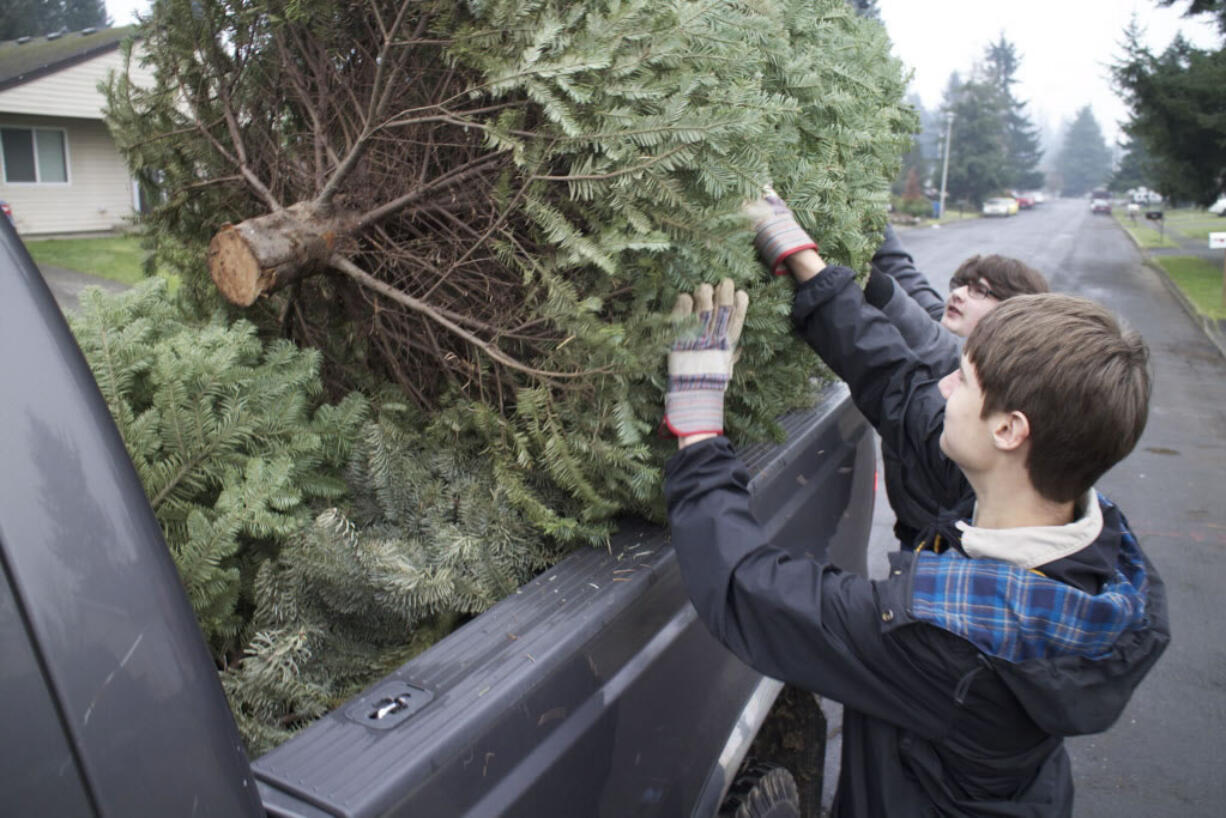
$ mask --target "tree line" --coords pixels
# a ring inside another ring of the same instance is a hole
[[[1116,89],[1130,109],[1130,117],[1123,129],[1129,140],[1111,187],[1122,190],[1143,185],[1161,192],[1169,199],[1209,204],[1226,190],[1226,48],[1199,49],[1179,35],[1166,49],[1157,54],[1141,42],[1144,32],[1135,19],[1124,33],[1123,54],[1111,68]],[[1226,36],[1226,0],[1157,0],[1161,6],[1169,7],[1184,3],[1185,17],[1208,15],[1215,18],[1220,32]]]
[[[911,98],[923,125],[904,161],[893,191],[907,203],[922,202],[914,211],[927,208],[926,190],[930,195],[940,184],[947,136],[949,157],[946,185],[948,201],[978,207],[987,198],[1004,192],[1048,188],[1076,196],[1106,182],[1111,172],[1111,152],[1088,105],[1082,108],[1069,125],[1052,161],[1043,167],[1044,152],[1038,130],[1028,111],[1028,102],[1017,95],[1018,75],[1022,60],[1016,46],[1003,35],[986,46],[981,62],[974,66],[965,80],[959,72],[951,74],[938,110],[926,112],[917,97]]]

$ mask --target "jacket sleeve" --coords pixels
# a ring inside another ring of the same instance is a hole
[[[913,257],[906,251],[891,225],[887,224],[883,241],[871,261],[874,266],[894,279],[908,296],[926,313],[933,319],[939,321],[944,312],[945,306],[944,299],[931,285],[927,277],[915,267]]]
[[[878,583],[805,557],[795,558],[767,542],[749,507],[748,475],[725,439],[719,438],[690,446],[672,458],[666,468],[666,491],[672,540],[688,594],[711,633],[741,659],[760,673],[840,701],[856,710],[935,739],[948,729],[948,711],[930,704],[952,700],[940,682],[917,667],[942,663],[939,657],[916,660],[916,649],[925,652],[923,642],[907,645],[908,635],[926,627],[919,624],[889,631],[895,612],[881,603],[881,597],[900,599],[896,589],[880,596]]]
[[[946,372],[934,372],[930,364],[919,359],[887,317],[879,310],[866,303],[850,269],[834,265],[797,288],[792,317],[797,330],[822,359],[848,385],[856,405],[898,457],[906,474],[907,490],[927,499],[934,508],[955,507],[970,489],[959,469],[939,448],[944,421],[945,404],[937,383]]]
[[[960,365],[961,343],[959,338],[931,317],[917,301],[905,293],[900,285],[892,279],[886,279],[892,283],[892,293],[881,306],[881,310],[898,329],[904,340],[920,360],[928,363],[935,375],[940,376],[955,370]]]

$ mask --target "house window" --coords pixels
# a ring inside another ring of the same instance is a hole
[[[59,129],[26,128],[0,127],[0,151],[2,155],[5,181],[9,183],[64,183],[68,182],[65,132]]]

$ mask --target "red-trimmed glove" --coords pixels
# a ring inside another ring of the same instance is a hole
[[[664,425],[677,438],[704,433],[722,434],[724,394],[737,356],[736,345],[740,337],[748,307],[748,295],[743,291],[736,291],[731,279],[724,279],[714,291],[710,284],[701,284],[692,297],[686,293],[680,294],[672,312],[674,321],[683,321],[697,313],[698,329],[677,339],[668,357],[669,385],[666,395]]]
[[[790,209],[771,187],[765,186],[763,198],[745,205],[744,212],[751,220],[755,234],[754,245],[763,260],[774,275],[784,275],[788,273],[784,260],[795,253],[808,249],[818,250],[818,245],[798,223]]]

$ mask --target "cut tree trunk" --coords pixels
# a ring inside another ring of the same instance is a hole
[[[341,241],[348,237],[355,221],[353,214],[331,212],[313,202],[301,202],[284,209],[244,221],[237,225],[227,224],[211,239],[208,252],[208,263],[211,276],[221,294],[233,304],[245,307],[252,305],[258,298],[325,269]]]

